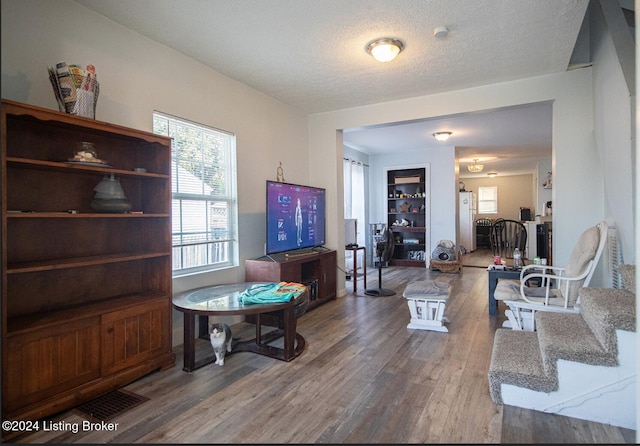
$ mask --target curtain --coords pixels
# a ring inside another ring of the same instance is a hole
[[[343,161],[343,172],[344,180],[343,178],[344,188],[344,219],[351,218],[352,196],[351,192],[352,190],[351,160],[344,158]]]
[[[352,168],[351,201],[351,218],[357,219],[358,227],[357,239],[360,246],[365,246],[365,241],[366,230],[365,227],[365,195],[364,170],[365,166],[361,163],[352,162]]]
[[[359,161],[348,159],[343,159],[344,185],[344,219],[357,219],[357,242],[359,246],[365,246],[367,230],[366,230],[365,207],[365,171],[366,165]],[[364,259],[358,258],[359,265],[363,265]],[[362,256],[362,251],[358,251],[358,255]]]

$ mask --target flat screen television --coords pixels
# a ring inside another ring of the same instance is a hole
[[[322,188],[266,180],[266,254],[272,254],[282,252],[321,246],[325,244],[326,190]]]

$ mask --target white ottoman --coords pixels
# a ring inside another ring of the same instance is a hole
[[[410,322],[406,328],[428,330],[444,332],[448,332],[448,328],[443,324],[450,321],[444,315],[447,300],[450,294],[451,286],[445,282],[438,282],[430,280],[409,282],[406,287],[403,295],[407,300],[411,317]]]

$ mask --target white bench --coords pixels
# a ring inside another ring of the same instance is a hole
[[[448,332],[448,328],[443,324],[450,321],[444,315],[447,300],[450,294],[451,286],[445,282],[438,282],[430,280],[416,281],[408,283],[402,295],[407,299],[411,319],[406,328],[428,330],[444,332]]]

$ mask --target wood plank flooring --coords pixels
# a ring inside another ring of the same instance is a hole
[[[497,406],[490,400],[487,375],[495,329],[502,324],[504,308],[499,308],[499,316],[490,317],[488,313],[486,269],[465,266],[461,274],[448,274],[421,268],[391,267],[383,269],[383,286],[398,291],[393,297],[373,297],[365,295],[361,278],[357,294],[352,293],[352,283],[346,282],[348,294],[306,313],[298,320],[298,331],[306,338],[307,346],[302,355],[289,363],[246,352],[227,356],[224,366],[210,365],[190,373],[182,371],[182,348],[176,347],[177,365],[170,370],[153,373],[127,386],[127,390],[146,396],[150,400],[116,417],[117,429],[113,431],[40,432],[19,437],[11,441],[24,443],[430,443],[635,443],[635,431],[507,406]],[[451,283],[454,289],[447,305],[449,333],[407,329],[409,313],[402,291],[410,280],[435,279]],[[234,337],[251,338],[253,326],[243,322],[232,327]],[[81,424],[83,419],[73,411],[66,411],[48,419]],[[367,283],[371,289],[378,287],[377,269],[369,268]],[[200,341],[201,354],[208,354],[211,347],[206,341]]]

